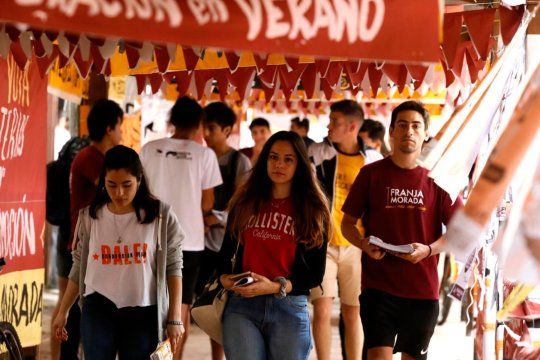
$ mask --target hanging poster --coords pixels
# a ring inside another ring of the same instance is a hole
[[[47,108],[47,78],[41,78],[38,69],[33,63],[29,63],[24,71],[20,70],[11,56],[6,60],[0,58],[0,138],[0,257],[4,257],[7,264],[0,275],[0,320],[10,322],[15,326],[24,347],[36,345],[41,342],[42,303],[44,280],[44,259],[43,232],[45,213]]]

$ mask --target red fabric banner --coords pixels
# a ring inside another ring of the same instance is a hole
[[[463,13],[446,13],[444,20],[444,34],[443,49],[445,58],[448,65],[450,66],[454,63],[456,55],[457,50],[460,42],[460,35],[463,19]]]
[[[493,30],[493,21],[496,9],[492,8],[488,9],[474,11],[464,12],[463,17],[474,45],[481,59],[486,60],[488,56],[490,47],[490,40]]]
[[[525,6],[516,6],[508,8],[504,6],[499,6],[500,30],[504,45],[508,45],[512,39],[520,24],[525,10]]]
[[[43,245],[41,238],[45,215],[46,159],[46,147],[47,121],[46,117],[47,99],[47,78],[42,79],[35,61],[30,62],[25,71],[20,70],[13,57],[9,56],[7,60],[0,59],[0,99],[0,257],[5,257],[7,262],[3,274],[16,271],[43,268],[44,264]]]
[[[170,0],[141,2],[132,0],[51,2],[46,0],[4,0],[0,9],[0,19],[11,22],[20,22],[48,30],[64,30],[69,32],[121,37],[130,40],[142,41],[147,40],[162,43],[179,43],[192,46],[208,46],[232,49],[250,50],[263,53],[276,52],[292,55],[308,55],[325,57],[338,56],[342,57],[409,62],[438,62],[440,23],[438,0],[409,0],[405,7],[401,1],[367,0],[334,1],[330,0],[285,1],[265,0],[236,0],[192,1]]]

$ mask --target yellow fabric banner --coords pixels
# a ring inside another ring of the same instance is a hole
[[[12,272],[0,275],[0,313],[1,315],[0,320],[9,322],[15,327],[21,341],[22,347],[27,347],[39,345],[41,341],[41,329],[43,310],[44,268]]]
[[[75,65],[71,62],[61,69],[59,69],[59,64],[56,60],[55,63],[49,74],[49,88],[56,91],[58,96],[69,99],[72,98],[87,98],[88,85],[86,80],[82,79],[79,74]]]

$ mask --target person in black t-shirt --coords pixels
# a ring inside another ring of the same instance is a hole
[[[310,125],[309,120],[308,118],[304,118],[300,121],[300,117],[296,117],[292,119],[291,118],[290,130],[296,133],[300,136],[301,136],[306,146],[307,149],[310,145],[314,143],[314,142],[315,141],[308,137],[308,134]]]
[[[251,164],[248,157],[231,147],[227,142],[236,122],[236,115],[232,109],[222,102],[214,102],[204,108],[205,116],[203,120],[204,138],[208,146],[215,152],[217,156],[223,183],[214,188],[214,208],[204,215],[205,229],[205,248],[199,272],[196,293],[201,294],[205,284],[209,281],[215,271],[227,221],[227,207],[229,201],[244,177],[251,168]],[[211,339],[212,359],[217,360],[223,358],[223,347]]]

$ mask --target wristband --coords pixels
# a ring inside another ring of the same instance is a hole
[[[183,326],[183,322],[179,320],[168,320],[166,323],[166,325],[170,325]]]
[[[429,249],[429,253],[427,257],[425,258],[429,258],[432,254],[432,249],[429,243],[428,245],[427,245]]]
[[[274,281],[279,283],[280,284],[280,288],[279,293],[274,294],[275,297],[279,299],[282,299],[286,297],[287,295],[286,290],[287,280],[283,277],[279,276],[275,278],[274,277]]]

